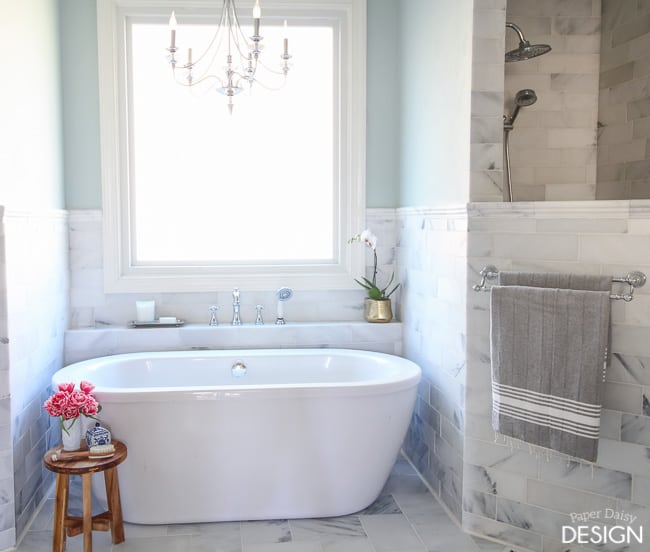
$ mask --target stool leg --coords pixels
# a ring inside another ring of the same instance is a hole
[[[92,473],[85,473],[81,475],[82,483],[82,508],[84,552],[92,552],[92,508],[91,481]]]
[[[69,487],[69,474],[56,473],[56,488],[54,518],[53,537],[53,542],[52,546],[53,552],[63,552],[65,546],[66,538],[65,521],[67,514]]]
[[[104,471],[105,484],[108,506],[110,514],[110,521],[112,541],[115,545],[125,541],[119,486],[117,469],[115,466]]]

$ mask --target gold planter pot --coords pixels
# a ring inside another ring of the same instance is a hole
[[[389,299],[383,299],[377,300],[369,298],[365,298],[365,302],[364,317],[367,322],[378,323],[386,323],[391,321],[393,317],[392,311],[391,300]]]

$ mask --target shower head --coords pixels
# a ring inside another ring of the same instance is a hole
[[[515,97],[515,101],[516,105],[522,107],[526,107],[532,105],[537,101],[537,97],[535,91],[531,89],[523,89],[518,91]]]
[[[288,301],[293,295],[293,290],[287,287],[283,287],[279,289],[278,289],[276,293],[276,298],[277,296],[278,301]]]
[[[527,107],[534,104],[537,100],[537,97],[535,91],[531,89],[522,89],[517,92],[515,96],[515,105],[511,115],[509,117],[504,115],[504,130],[512,130],[514,122],[521,107]]]
[[[527,60],[544,54],[551,51],[551,46],[544,44],[539,44],[531,45],[529,41],[526,40],[520,28],[513,23],[507,21],[506,27],[515,30],[519,37],[519,47],[510,51],[505,54],[505,62],[513,62]]]

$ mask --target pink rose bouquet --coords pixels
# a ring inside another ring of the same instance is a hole
[[[86,381],[82,381],[79,386],[80,390],[75,390],[75,383],[63,383],[58,385],[58,390],[44,402],[43,406],[50,416],[60,418],[62,429],[68,433],[63,423],[64,421],[75,420],[81,415],[95,419],[101,408],[93,394],[94,385]]]

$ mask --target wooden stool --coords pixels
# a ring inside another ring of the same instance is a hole
[[[66,536],[75,536],[83,532],[84,538],[84,552],[92,552],[92,530],[111,531],[113,544],[117,544],[125,541],[118,481],[117,467],[127,457],[127,447],[121,442],[113,439],[112,443],[115,447],[115,454],[108,458],[53,462],[50,457],[61,450],[60,445],[49,450],[44,457],[44,462],[47,469],[56,473],[56,490],[53,535],[53,552],[62,552],[65,548]],[[104,477],[109,511],[92,517],[91,499],[91,473],[104,471]],[[81,475],[82,485],[82,517],[68,517],[69,478],[71,474]]]

